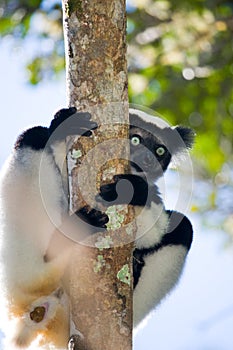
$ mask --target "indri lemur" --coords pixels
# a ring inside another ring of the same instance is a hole
[[[61,109],[55,116],[48,128],[39,126],[27,130],[18,137],[13,151],[2,170],[0,188],[0,259],[1,297],[5,302],[6,312],[10,320],[15,321],[13,340],[16,347],[27,348],[40,334],[40,345],[47,346],[52,343],[56,348],[66,348],[69,335],[66,326],[68,318],[68,299],[62,284],[62,279],[67,251],[62,251],[48,260],[47,250],[52,238],[67,215],[67,194],[64,190],[62,175],[62,167],[66,155],[65,138],[69,135],[80,135],[90,138],[97,126],[89,113],[77,112],[75,108]],[[134,190],[130,203],[135,207],[136,222],[138,230],[135,244],[133,265],[134,283],[133,309],[135,326],[147,315],[176,284],[181,274],[192,240],[192,226],[189,220],[180,213],[165,209],[156,184],[157,179],[163,175],[173,157],[192,146],[194,134],[191,128],[160,126],[156,118],[136,110],[130,110],[130,174],[116,175],[111,183],[101,186],[97,200],[111,204],[125,204],[126,199],[123,194],[127,192],[129,182]],[[88,212],[83,208],[75,214],[99,229],[105,229],[108,218],[105,213],[94,210]],[[59,126],[67,121],[70,123],[59,131]]]

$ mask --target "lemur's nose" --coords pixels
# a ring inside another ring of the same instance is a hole
[[[143,158],[142,163],[145,165],[151,164],[154,160],[155,156],[151,153],[153,152],[147,151],[146,151]]]

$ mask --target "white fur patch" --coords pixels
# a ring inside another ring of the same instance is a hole
[[[57,337],[53,335],[47,342],[54,342],[56,348],[61,348],[60,344],[68,337],[64,328],[65,321],[68,317],[66,311],[68,307],[65,295],[58,299],[55,295],[51,294],[51,290],[57,290],[65,267],[65,256],[68,252],[61,251],[58,257],[49,263],[44,262],[44,256],[48,248],[49,243],[57,227],[61,225],[63,216],[66,211],[62,180],[51,153],[33,150],[26,147],[13,152],[1,173],[0,186],[0,283],[0,310],[5,306],[10,320],[1,326],[7,337],[5,349],[12,348],[12,344],[8,346],[8,340],[14,333],[13,341],[15,345],[25,348],[32,342],[30,349],[34,350],[38,348],[51,349],[50,345],[37,347],[40,336],[34,340],[38,332],[43,331],[47,332],[47,324],[57,322],[58,316],[64,335],[59,328],[59,324],[57,323]],[[46,309],[45,319],[37,324],[30,319],[30,312],[35,306],[45,303]],[[12,323],[16,324],[13,330],[9,332]]]
[[[138,209],[136,206],[135,215],[136,213],[137,235],[136,246],[138,249],[152,247],[156,244],[160,242],[162,237],[165,233],[168,225],[168,216],[164,209],[163,205],[152,202],[150,208],[145,207],[138,215]]]
[[[137,115],[144,121],[148,123],[152,123],[152,124],[156,125],[162,129],[166,127],[170,127],[170,126],[162,117],[160,118],[159,116],[151,115],[147,113],[137,109],[131,108],[129,109],[129,113]]]
[[[51,145],[51,149],[52,149],[55,162],[61,171],[63,168],[66,161],[66,143],[64,142],[60,142],[58,141]]]
[[[138,283],[133,293],[134,326],[137,326],[144,318],[147,314],[157,306],[163,297],[167,295],[170,291],[177,283],[181,274],[185,261],[187,250],[184,246],[179,245],[179,246],[174,245],[172,246],[166,246],[153,254],[145,257],[145,265],[142,270]]]
[[[33,151],[28,148],[25,148],[13,153],[7,162],[1,175],[0,188],[0,205],[1,209],[0,228],[0,264],[2,281],[0,281],[0,288],[4,290],[9,297],[14,295],[21,286],[30,284],[44,269],[44,265],[43,256],[54,231],[54,224],[60,225],[63,208],[61,207],[62,199],[62,191],[60,178],[57,176],[57,172],[52,155],[46,154],[44,158],[43,170],[40,174],[42,151]]]

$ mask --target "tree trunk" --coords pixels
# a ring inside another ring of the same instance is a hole
[[[68,100],[70,106],[76,106],[78,110],[91,112],[92,117],[100,126],[92,137],[84,137],[74,141],[73,145],[68,152],[68,169],[70,188],[71,213],[86,204],[93,206],[95,202],[95,198],[101,183],[110,182],[114,174],[123,173],[127,167],[128,151],[128,102],[127,79],[126,46],[126,19],[125,0],[63,0],[64,22],[66,49]],[[133,218],[132,208],[125,206],[116,206],[107,212],[111,218],[108,231],[94,235],[81,244],[76,244],[69,269],[70,275],[71,316],[75,327],[84,337],[77,337],[79,343],[69,348],[91,350],[132,350],[132,267],[133,231],[131,226],[126,229],[118,227],[121,222],[125,227]]]

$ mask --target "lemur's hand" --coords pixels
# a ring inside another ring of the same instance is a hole
[[[101,231],[100,229],[106,229],[106,225],[109,220],[108,216],[105,213],[98,210],[94,209],[87,205],[77,211],[76,212],[75,214],[83,221],[87,223],[92,226],[91,234],[92,233],[93,233]]]
[[[60,110],[55,114],[54,118],[51,123],[49,129],[50,136],[54,137],[55,140],[62,140],[69,136],[74,135],[87,136],[87,137],[92,135],[92,130],[94,130],[98,127],[97,123],[91,120],[91,114],[87,112],[77,112],[77,110],[74,106],[69,108],[65,108]]]
[[[146,181],[141,177],[136,175],[130,174],[122,174],[113,176],[113,182],[109,184],[103,185],[100,188],[100,192],[96,199],[98,202],[102,202],[105,206],[109,206],[119,204],[129,204],[138,206],[142,206],[146,205],[148,196],[148,185]]]

